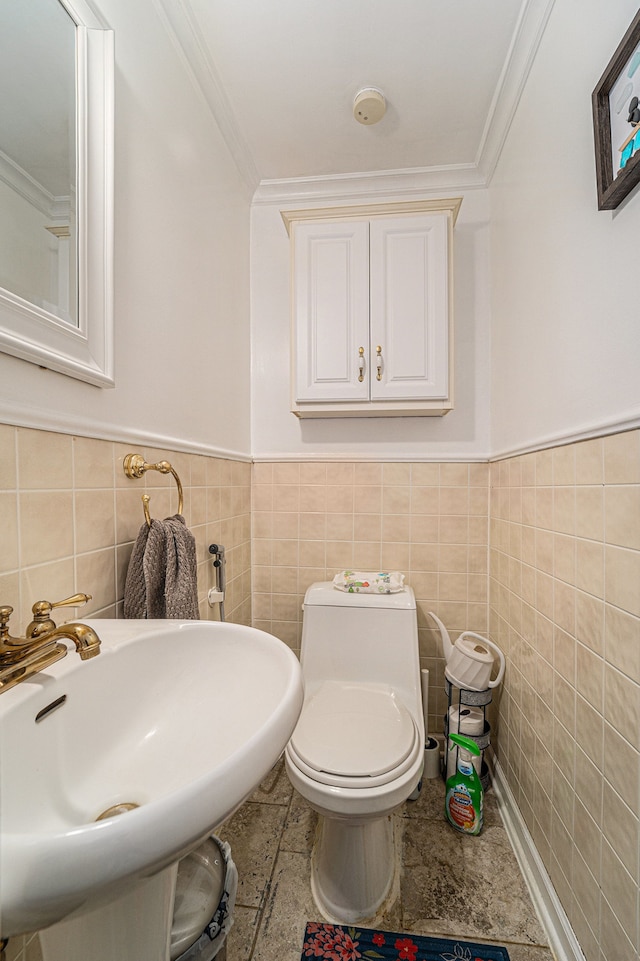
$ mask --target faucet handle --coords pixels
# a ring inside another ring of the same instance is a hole
[[[26,629],[25,634],[26,638],[35,638],[56,628],[56,623],[50,618],[51,609],[66,606],[77,606],[86,604],[93,596],[82,593],[78,593],[57,602],[50,602],[45,600],[36,602],[32,607],[33,619]]]
[[[35,603],[32,608],[33,613],[36,618],[48,615],[52,609],[64,606],[77,606],[86,604],[93,596],[82,593],[78,593],[57,602],[51,602],[44,600]]]
[[[0,636],[4,637],[8,635],[8,627],[10,618],[13,611],[13,607],[6,605],[2,605],[0,608]]]

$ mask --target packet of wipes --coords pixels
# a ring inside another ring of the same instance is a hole
[[[388,572],[362,572],[346,570],[333,577],[333,586],[342,591],[352,593],[368,593],[387,594],[400,592],[404,590],[404,575],[398,571]]]

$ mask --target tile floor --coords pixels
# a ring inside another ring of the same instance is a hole
[[[505,944],[512,961],[554,961],[501,820],[494,794],[490,789],[485,796],[485,826],[480,837],[467,837],[454,832],[443,818],[444,784],[439,780],[425,781],[420,799],[405,804],[394,816],[397,836],[401,838],[403,859],[396,900],[370,927],[427,935],[434,934]],[[306,920],[322,920],[310,894],[310,858],[317,822],[307,803],[292,791],[281,761],[249,800],[216,833],[230,843],[239,878],[234,925],[226,943],[227,961],[299,961]]]
[[[480,837],[465,837],[452,830],[443,817],[444,785],[440,779],[425,782],[419,800],[407,803],[394,815],[397,836],[401,838],[403,859],[396,900],[373,926],[388,930],[499,942],[507,947],[511,961],[554,961],[500,818],[494,794],[490,789],[485,796],[485,826]],[[315,814],[291,788],[281,761],[249,800],[215,833],[230,843],[239,878],[234,924],[225,946],[226,961],[299,961],[306,921],[321,920],[310,893],[310,857],[317,823]],[[12,940],[6,953],[0,952],[0,961],[42,961],[36,935],[21,954]]]

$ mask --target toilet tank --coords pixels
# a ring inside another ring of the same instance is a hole
[[[310,585],[304,599],[301,662],[307,693],[324,680],[335,679],[386,684],[398,690],[405,690],[410,700],[420,696],[420,677],[416,604],[413,590],[409,587],[395,594],[348,593],[335,589],[332,582],[320,582]]]

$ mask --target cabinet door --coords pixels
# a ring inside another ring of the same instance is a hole
[[[448,236],[446,215],[429,215],[372,220],[370,228],[371,262],[371,400],[392,399],[439,399],[448,397]]]
[[[295,401],[348,401],[367,400],[369,395],[369,286],[368,221],[298,224],[295,229],[294,248],[294,367]],[[364,366],[362,380],[359,380],[361,355]]]

